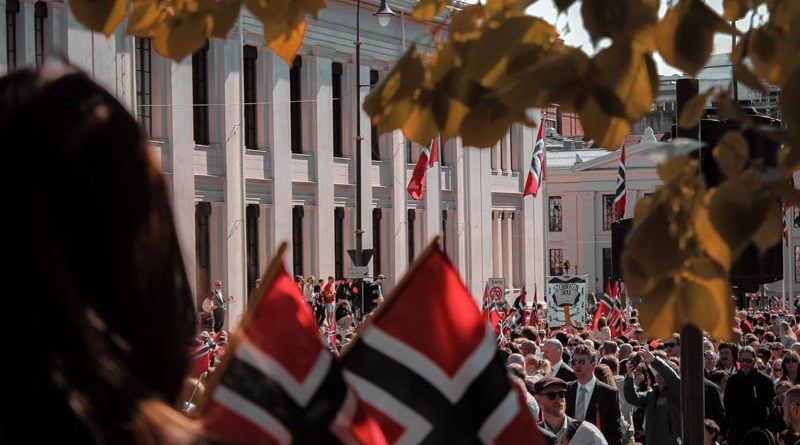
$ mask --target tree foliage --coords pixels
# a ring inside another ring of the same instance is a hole
[[[566,111],[578,112],[588,137],[598,146],[616,148],[632,126],[650,110],[656,96],[658,74],[653,56],[657,51],[667,63],[694,77],[710,58],[715,34],[736,32],[740,38],[730,57],[738,80],[761,92],[766,82],[780,87],[784,130],[764,130],[749,119],[726,91],[708,90],[690,103],[679,123],[688,127],[701,116],[706,98],[714,96],[724,117],[740,122],[743,130],[761,133],[782,143],[777,168],[751,161],[747,141],[738,131],[727,134],[711,151],[725,180],[711,187],[705,182],[695,159],[679,155],[658,167],[663,187],[637,203],[634,226],[623,259],[623,276],[631,293],[644,296],[640,319],[653,336],[665,336],[690,322],[723,338],[729,334],[732,318],[729,277],[732,264],[750,242],[763,251],[779,241],[781,222],[780,200],[800,206],[800,194],[788,181],[800,165],[800,0],[724,0],[722,17],[701,0],[671,0],[665,16],[658,18],[659,0],[582,0],[580,10],[587,33],[594,42],[609,38],[610,45],[591,56],[562,42],[554,26],[523,11],[538,0],[487,0],[453,12],[446,35],[428,55],[412,44],[385,79],[365,100],[364,108],[381,133],[399,129],[410,139],[425,145],[435,136],[462,138],[463,146],[492,147],[514,122],[535,126],[530,110],[557,103]],[[127,16],[127,33],[152,38],[157,53],[178,60],[199,48],[209,37],[225,37],[239,14],[242,0],[70,0],[71,11],[83,25],[109,35]],[[308,15],[314,16],[324,5],[323,0],[243,0],[246,7],[263,23],[268,47],[290,64],[303,40]],[[443,0],[421,0],[411,14],[416,20],[431,21],[449,4]],[[767,7],[769,20],[742,33],[732,28],[727,21],[755,16],[757,7]],[[576,0],[552,0],[562,12]]]

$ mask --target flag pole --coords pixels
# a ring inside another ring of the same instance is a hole
[[[543,286],[543,300],[546,308],[548,304],[547,297],[547,285],[548,267],[550,259],[549,256],[549,226],[550,222],[549,205],[548,186],[549,180],[547,176],[548,165],[547,158],[546,131],[545,131],[542,138],[543,146],[542,152],[543,154],[543,166],[541,174],[543,186],[542,203],[542,211],[544,218],[543,230],[544,228],[543,277],[544,281]],[[545,125],[545,121],[546,109],[543,108],[540,117],[540,125]]]

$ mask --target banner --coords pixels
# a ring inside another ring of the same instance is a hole
[[[567,327],[577,330],[585,328],[586,324],[585,317],[587,283],[588,275],[570,276],[571,275],[546,277],[547,289],[547,319],[549,329],[556,329]]]

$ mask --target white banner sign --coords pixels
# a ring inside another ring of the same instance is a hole
[[[557,276],[547,277],[547,315],[548,325],[550,329],[564,328],[568,323],[572,329],[582,329],[586,326],[585,316],[587,283],[588,275],[566,276]]]

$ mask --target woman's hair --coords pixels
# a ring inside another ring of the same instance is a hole
[[[787,359],[790,361],[794,360],[796,363],[800,363],[800,354],[794,351],[790,351],[783,355],[781,367],[782,371],[781,380],[789,380],[794,384],[800,383],[800,368],[795,376],[794,380],[790,380],[789,372],[788,371],[788,364]]]
[[[617,386],[614,377],[609,366],[605,364],[598,364],[594,371],[595,377],[600,381],[614,388],[618,387]]]
[[[27,284],[25,298],[18,300],[16,315],[21,322],[19,363],[9,381],[29,391],[12,405],[21,417],[47,419],[47,426],[34,433],[69,443],[135,443],[148,436],[151,442],[164,441],[157,423],[181,422],[167,405],[177,402],[188,363],[187,353],[195,334],[194,305],[181,254],[164,183],[139,125],[121,104],[86,75],[61,62],[49,60],[40,71],[18,70],[0,79],[0,138],[7,149],[7,165],[27,167],[15,182],[14,193],[19,202],[13,212],[25,218],[24,223],[16,224],[17,237],[28,244],[13,259],[19,268],[38,277]]]

